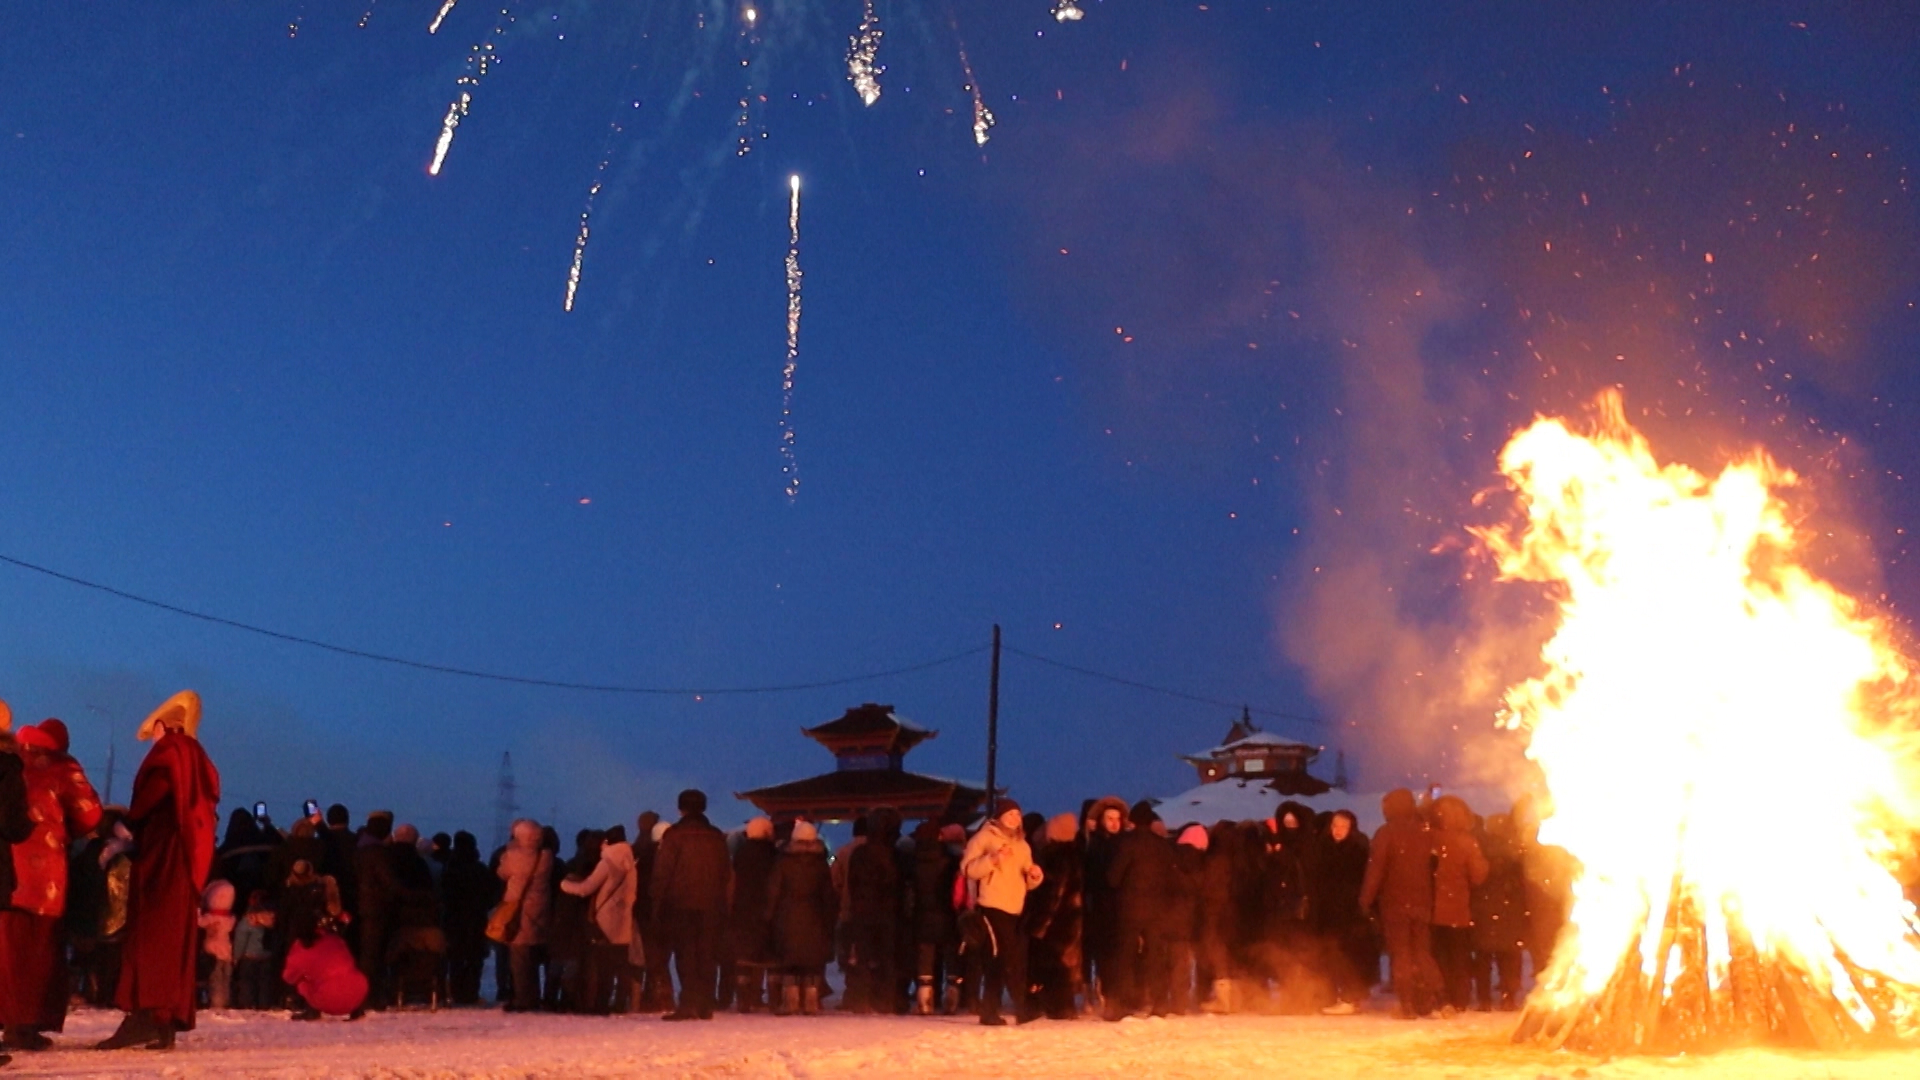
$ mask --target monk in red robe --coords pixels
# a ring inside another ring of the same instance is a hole
[[[202,708],[197,694],[185,690],[161,706],[141,727],[138,738],[155,742],[137,773],[126,821],[134,831],[136,846],[131,876],[127,928],[116,1005],[127,1013],[118,1031],[98,1048],[115,1049],[137,1046],[160,1050],[173,1049],[176,1032],[193,1029],[195,1018],[197,931],[200,897],[206,885],[215,852],[219,775],[196,737]]]

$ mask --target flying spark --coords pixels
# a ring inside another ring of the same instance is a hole
[[[444,20],[451,12],[457,4],[459,0],[445,0],[428,27],[429,34],[437,33]]]
[[[1058,22],[1080,21],[1084,16],[1084,12],[1074,0],[1056,0],[1054,16]]]
[[[595,178],[588,191],[584,207],[580,217],[573,257],[566,287],[563,307],[566,312],[572,312],[582,274],[585,255],[590,233],[590,221],[597,196],[603,188],[612,157],[614,140],[623,129],[616,121],[611,126],[602,158],[595,172]]]
[[[877,63],[877,54],[884,33],[879,23],[873,0],[866,0],[863,19],[856,34],[852,37],[847,58],[848,76],[866,107],[874,105],[882,94],[878,78],[885,68]]]
[[[959,45],[959,57],[966,80],[965,88],[972,96],[974,120],[973,129],[976,145],[984,147],[989,140],[989,132],[996,122],[994,115],[985,104],[963,41]],[[957,20],[953,28],[958,36]]]
[[[472,46],[466,62],[466,68],[456,82],[459,89],[458,97],[450,103],[428,170],[429,175],[439,176],[459,124],[468,116],[474,93],[482,81],[490,72],[496,54],[494,39],[502,36],[513,19],[510,8],[502,7],[498,21],[487,39]]]
[[[787,347],[782,379],[781,443],[782,471],[785,478],[785,492],[790,501],[796,497],[799,487],[799,474],[795,452],[795,435],[792,423],[792,409],[802,308],[802,273],[799,262],[799,224],[801,180],[797,174],[790,176],[789,245],[785,265],[788,300],[787,307]]]

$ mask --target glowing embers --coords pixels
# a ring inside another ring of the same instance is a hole
[[[865,106],[873,106],[881,96],[879,78],[885,67],[877,62],[878,51],[884,34],[877,17],[873,0],[865,0],[863,19],[856,33],[851,39],[847,57],[848,77]]]
[[[1580,862],[1569,922],[1515,1037],[1596,1050],[1687,1050],[1761,1038],[1824,1046],[1920,1032],[1920,957],[1913,911],[1889,865],[1919,822],[1911,751],[1915,702],[1910,667],[1883,621],[1812,573],[1785,499],[1797,478],[1757,452],[1708,477],[1682,465],[1659,463],[1612,393],[1601,399],[1590,435],[1559,419],[1541,419],[1511,439],[1499,461],[1519,500],[1519,519],[1478,533],[1505,579],[1543,583],[1559,608],[1559,625],[1542,651],[1543,673],[1507,690],[1503,723],[1525,732],[1553,799],[1540,840],[1566,848]]]
[[[782,402],[780,424],[780,449],[785,492],[790,501],[797,496],[800,483],[792,415],[802,308],[802,273],[799,262],[800,176],[790,176],[789,244],[785,265],[787,293],[787,332],[785,362],[782,373]]]
[[[442,169],[458,128],[469,114],[474,93],[491,70],[496,57],[494,39],[501,37],[513,20],[510,9],[502,7],[499,18],[487,39],[471,47],[463,72],[456,81],[457,95],[450,104],[427,171],[429,175],[438,176]]]

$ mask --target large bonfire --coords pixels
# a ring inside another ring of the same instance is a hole
[[[1823,1047],[1920,1034],[1920,930],[1896,872],[1920,822],[1920,774],[1911,751],[1917,685],[1886,621],[1811,572],[1784,498],[1797,478],[1757,451],[1710,478],[1680,464],[1661,464],[1610,393],[1586,435],[1559,419],[1541,419],[1514,436],[1499,459],[1522,511],[1511,525],[1478,531],[1506,579],[1544,583],[1560,609],[1559,626],[1542,651],[1544,673],[1507,691],[1503,723],[1525,732],[1552,799],[1540,840],[1564,847],[1580,862],[1568,927],[1524,1014],[1515,1038],[1600,1051],[1704,1049],[1760,1039]]]

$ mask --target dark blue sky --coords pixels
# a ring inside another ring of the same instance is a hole
[[[1489,706],[1483,673],[1523,659],[1527,604],[1474,584],[1460,542],[1503,436],[1526,417],[1620,382],[1668,449],[1698,462],[1758,440],[1805,468],[1836,537],[1825,563],[1846,582],[1910,608],[1920,584],[1901,559],[1914,518],[1915,220],[1909,170],[1920,144],[1920,21],[1897,4],[1364,5],[1105,1],[1063,27],[1043,0],[882,1],[884,97],[861,109],[841,62],[858,4],[771,0],[747,42],[736,3],[515,5],[440,177],[424,168],[470,46],[492,36],[499,7],[463,0],[434,37],[427,2],[309,3],[13,4],[0,56],[0,552],[181,605],[379,653],[556,680],[662,686],[797,683],[901,666],[982,644],[997,620],[1014,646],[1154,683],[1324,719],[1269,727],[1344,748],[1367,782],[1459,773]],[[609,696],[488,684],[343,658],[187,620],[0,566],[0,690],[24,720],[62,714],[97,779],[114,730],[124,794],[139,716],[179,686],[200,688],[231,803],[335,798],[437,826],[491,828],[495,768],[511,749],[526,809],[569,826],[627,818],[689,783],[728,793],[826,768],[797,729],[875,699],[942,731],[913,765],[977,779],[984,771],[985,657],[862,686],[753,697]],[[1173,755],[1212,744],[1232,714],[1007,659],[1001,778],[1047,809],[1093,793],[1172,794],[1192,776]],[[788,174],[804,176],[805,308],[794,416],[801,494],[784,497],[778,451]],[[579,214],[606,157],[576,310],[560,307]],[[999,125],[977,150],[958,52],[963,43]],[[736,156],[738,100],[751,79],[750,155]]]

